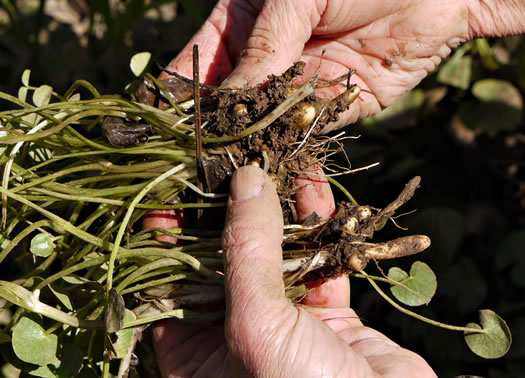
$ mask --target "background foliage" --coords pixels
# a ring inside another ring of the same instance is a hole
[[[402,345],[419,353],[435,368],[440,377],[467,374],[494,377],[519,377],[525,369],[525,299],[523,295],[525,286],[525,130],[522,111],[525,86],[525,39],[519,36],[496,40],[476,40],[463,45],[418,87],[381,114],[345,129],[349,135],[361,135],[360,139],[348,142],[346,148],[354,167],[362,166],[378,161],[379,167],[342,179],[343,183],[359,202],[381,207],[389,203],[411,176],[420,175],[423,179],[422,187],[405,210],[418,209],[416,213],[397,219],[399,225],[410,228],[408,232],[428,234],[432,239],[432,247],[419,258],[431,266],[438,278],[437,294],[428,307],[418,311],[426,316],[456,325],[477,321],[477,309],[491,308],[506,320],[514,336],[513,344],[508,354],[500,360],[484,360],[473,355],[465,345],[461,334],[426,325],[395,311],[362,280],[353,279],[352,304],[368,325],[379,329]],[[31,69],[34,84],[50,84],[61,94],[76,79],[87,79],[102,93],[122,93],[125,85],[133,79],[128,67],[130,56],[139,51],[151,51],[155,62],[166,65],[186,43],[209,13],[215,0],[179,1],[152,0],[148,1],[24,0],[15,1],[1,0],[0,9],[0,91],[15,94],[20,85],[19,78],[26,67]],[[380,233],[386,239],[400,234],[392,223]],[[0,273],[5,280],[16,274],[16,265]],[[407,259],[395,262],[408,271],[413,260]],[[5,365],[3,375],[11,374]]]

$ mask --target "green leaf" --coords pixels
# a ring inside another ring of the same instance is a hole
[[[28,90],[28,88],[26,87],[20,87],[18,93],[18,98],[23,101],[26,101]]]
[[[46,85],[42,85],[34,91],[33,96],[33,101],[36,106],[39,107],[49,104],[53,90],[50,86]]]
[[[127,329],[122,329],[116,332],[117,339],[113,344],[113,349],[115,353],[115,358],[120,359],[126,356],[127,352],[131,345],[134,333],[134,328],[125,328]],[[136,315],[131,311],[125,308],[124,322],[136,320]]]
[[[486,79],[476,82],[473,86],[472,93],[480,101],[467,101],[461,104],[459,111],[460,118],[466,126],[472,129],[480,129],[491,132],[495,132],[507,130],[513,130],[519,125],[522,116],[523,100],[518,90],[510,82],[493,79]]]
[[[440,83],[446,84],[465,90],[469,88],[472,72],[472,58],[469,56],[461,56],[457,57],[454,55],[442,65],[438,72],[437,79]]]
[[[391,285],[391,293],[401,302],[410,306],[419,306],[424,304],[428,304],[436,292],[437,284],[436,276],[430,267],[426,264],[420,261],[417,261],[412,264],[409,275],[401,269],[396,267],[390,269],[388,273],[388,277],[404,285],[405,287],[398,285]]]
[[[42,319],[34,314],[29,314],[22,317],[13,329],[12,338],[12,344],[14,352],[22,361],[42,366],[46,365],[56,360],[57,347],[58,341],[57,335],[53,334],[46,334],[44,329],[40,324]]]
[[[509,349],[512,342],[512,335],[505,321],[492,310],[480,310],[479,313],[481,326],[475,323],[470,323],[465,327],[483,329],[483,333],[470,332],[466,331],[464,336],[467,344],[473,353],[483,358],[490,359],[500,358],[506,354]]]
[[[142,52],[135,54],[131,59],[130,66],[131,70],[136,77],[141,77],[146,71],[148,67],[151,57],[151,53],[149,52]]]
[[[31,370],[30,374],[34,376],[56,378],[54,377],[63,378],[75,377],[80,371],[82,367],[83,357],[83,352],[76,344],[63,344],[59,354],[59,358],[46,366],[42,366],[35,370]]]
[[[44,257],[48,257],[53,251],[55,246],[52,239],[50,235],[46,233],[40,233],[32,238],[30,246],[30,250],[34,255]]]
[[[22,84],[27,87],[28,85],[29,87],[29,80],[31,71],[29,69],[25,69],[22,75],[21,80]]]
[[[73,310],[73,307],[70,299],[69,296],[63,293],[61,293],[55,289],[53,287],[50,283],[48,286],[53,293],[66,308],[71,311]]]
[[[124,323],[125,309],[125,305],[123,297],[113,288],[109,291],[109,297],[106,306],[104,314],[104,318],[107,332],[111,333],[119,331],[122,327]]]

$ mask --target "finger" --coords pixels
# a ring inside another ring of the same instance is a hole
[[[315,212],[319,217],[329,217],[335,215],[335,203],[330,185],[319,168],[313,168],[314,173],[301,176],[296,179],[296,185],[299,187],[295,196],[296,202],[296,210],[299,222],[303,221],[310,215]],[[331,308],[342,308],[349,307],[350,303],[350,288],[349,279],[345,273],[337,278],[329,280],[311,289],[307,295],[302,301],[303,304],[311,306]]]
[[[253,86],[264,81],[269,74],[281,74],[300,58],[305,44],[311,37],[313,28],[319,23],[323,9],[318,8],[317,1],[306,1],[292,0],[288,1],[276,0],[267,0],[264,5],[256,21],[252,31],[241,54],[241,58],[237,66],[223,84],[224,86],[237,87]]]
[[[221,0],[215,7],[207,20],[179,54],[167,66],[168,70],[177,72],[191,79],[193,72],[193,45],[197,44],[199,48],[199,73],[202,83],[212,85],[218,85],[230,74],[240,55],[241,50],[251,32],[259,11],[262,6],[262,1],[258,0],[249,1],[241,0]],[[168,73],[162,73],[159,77],[163,79],[169,77]]]
[[[224,252],[225,264],[227,308],[230,312],[235,312],[240,305],[243,311],[249,308],[248,303],[273,301],[284,296],[284,285],[282,279],[282,252],[281,247],[283,231],[283,225],[282,212],[276,191],[271,180],[261,169],[251,166],[245,166],[236,171],[232,177],[229,202],[222,242]]]

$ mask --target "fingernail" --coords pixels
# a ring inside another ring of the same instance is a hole
[[[260,196],[264,188],[265,182],[264,172],[259,168],[252,166],[244,166],[237,170],[232,177],[230,192],[231,201],[245,201]]]

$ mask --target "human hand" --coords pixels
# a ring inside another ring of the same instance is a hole
[[[353,310],[349,308],[349,289],[348,278],[342,277],[324,284],[310,295],[309,304],[323,307],[295,306],[286,298],[282,278],[282,253],[281,248],[283,224],[281,210],[276,191],[267,175],[258,168],[247,166],[239,169],[233,177],[223,242],[225,265],[226,325],[189,325],[177,320],[164,321],[155,326],[153,333],[156,352],[163,376],[331,376],[385,376],[422,377],[435,376],[432,370],[421,357],[399,346],[380,333],[363,325]],[[328,183],[303,178],[303,183],[311,182],[298,191],[300,217],[315,209],[325,216],[333,212],[333,201]]]
[[[208,19],[182,52],[168,65],[168,69],[192,77],[192,46],[197,43],[200,48],[200,76],[205,84],[239,87],[262,83],[268,74],[280,74],[298,60],[307,62],[304,81],[316,74],[325,79],[333,79],[347,73],[349,69],[356,69],[357,73],[351,80],[361,87],[370,90],[373,94],[362,93],[337,123],[326,127],[325,132],[375,114],[414,87],[450,53],[451,49],[464,41],[481,36],[498,36],[523,32],[525,28],[525,4],[496,0],[479,2],[475,0],[407,0],[386,2],[381,0],[356,1],[338,0],[327,1],[273,0],[220,0]],[[317,90],[319,96],[336,97],[343,89],[340,85]]]

